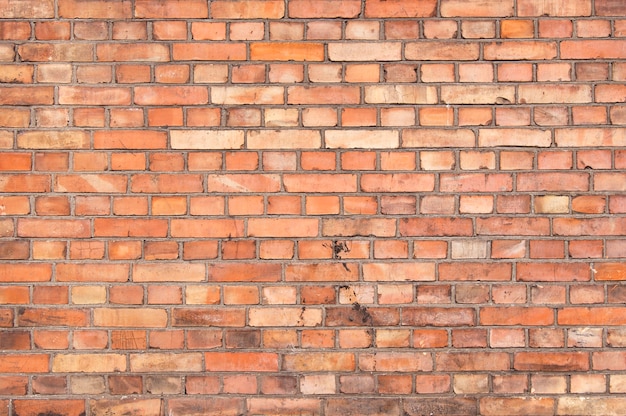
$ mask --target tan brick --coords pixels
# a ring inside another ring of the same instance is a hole
[[[139,354],[130,354],[130,371],[139,373],[146,372],[196,372],[202,370],[202,353],[143,353]]]
[[[52,371],[60,373],[73,372],[115,372],[127,370],[126,360],[126,356],[122,354],[57,354],[52,361]]]

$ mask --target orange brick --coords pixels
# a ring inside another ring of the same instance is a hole
[[[570,2],[562,0],[551,0],[544,2],[538,2],[534,0],[521,0],[518,4],[518,15],[523,16],[589,16],[591,13],[591,2],[586,0],[582,1],[574,1]]]
[[[187,24],[183,21],[154,21],[153,24],[153,35],[155,39],[160,40],[187,40]]]
[[[180,2],[143,0],[135,7],[135,17],[140,18],[199,18],[208,18],[208,7],[206,3],[200,0],[192,0],[183,4],[178,4]]]
[[[295,18],[354,18],[361,12],[361,3],[357,0],[353,0],[338,2],[330,0],[325,0],[313,3],[305,0],[297,0],[289,3],[288,13],[290,17]]]
[[[373,0],[366,3],[365,16],[369,18],[406,18],[427,17],[431,17],[435,15],[437,1],[433,0],[428,0],[417,3],[413,3],[408,5],[401,0],[394,0],[390,1],[384,0]]]
[[[233,22],[230,26],[229,36],[231,40],[262,40],[264,36],[265,29],[265,25],[260,22]]]
[[[248,19],[263,18],[272,19],[283,18],[285,11],[283,2],[275,0],[264,1],[256,0],[251,1],[237,0],[233,1],[227,0],[219,0],[212,3],[210,8],[211,16],[216,19]]]
[[[502,38],[534,38],[534,25],[532,20],[503,20],[500,24],[500,33]]]
[[[3,21],[0,25],[2,36],[1,34],[0,39],[5,40],[27,40],[30,36],[31,32],[31,28],[29,23],[24,21]],[[51,3],[48,3],[45,7],[50,7]]]

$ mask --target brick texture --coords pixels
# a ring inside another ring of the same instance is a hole
[[[0,415],[284,415],[626,415],[626,2],[617,0],[0,0]]]

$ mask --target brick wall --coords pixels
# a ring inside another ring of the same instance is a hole
[[[626,415],[626,105],[626,2],[615,0],[0,0],[0,415],[251,415],[255,414],[360,415]]]

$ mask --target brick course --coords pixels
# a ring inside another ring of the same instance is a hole
[[[0,0],[0,351],[0,415],[238,415],[242,414],[391,415],[622,415],[626,413],[626,307],[626,106],[626,2],[611,0]]]

